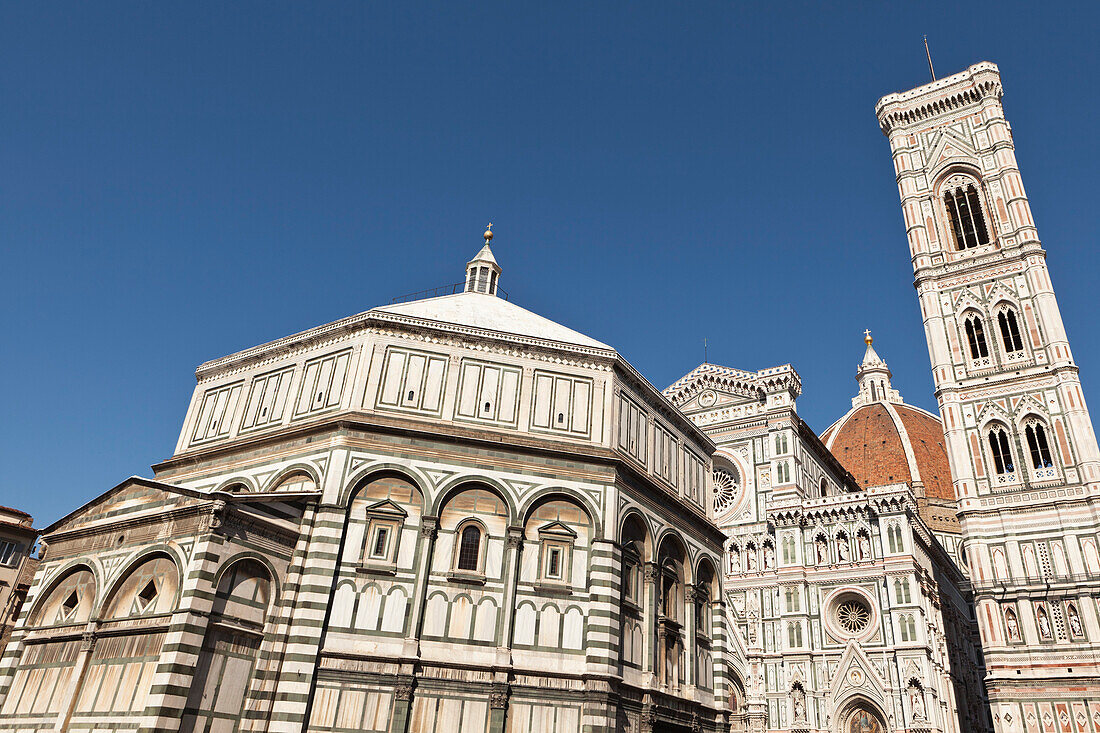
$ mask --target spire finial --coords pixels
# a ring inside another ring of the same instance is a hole
[[[924,43],[926,51],[926,56],[927,58],[932,82],[936,81],[936,77],[930,54],[930,52],[926,35],[924,35]]]
[[[866,344],[871,345],[873,341],[870,330],[866,329],[864,332],[865,340],[864,338]]]
[[[490,243],[493,237],[492,226],[492,222],[489,222],[485,231],[483,234],[483,237],[487,245]]]

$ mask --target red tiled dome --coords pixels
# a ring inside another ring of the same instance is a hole
[[[862,487],[904,482],[910,484],[921,481],[927,498],[954,501],[955,497],[944,441],[942,424],[939,419],[923,410],[901,403],[872,402],[855,408],[823,433],[822,440],[844,467],[850,471]]]

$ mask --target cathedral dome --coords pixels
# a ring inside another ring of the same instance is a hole
[[[951,501],[955,499],[944,441],[942,424],[938,418],[923,410],[908,405],[878,402],[855,407],[825,431],[821,439],[844,467],[852,473],[861,487],[898,483],[921,484],[926,497]]]
[[[860,392],[852,401],[852,409],[825,430],[821,437],[827,447],[846,469],[852,473],[862,488],[895,483],[909,483],[918,495],[938,503],[956,501],[944,440],[943,427],[939,418],[924,410],[904,403],[899,393],[890,386],[890,370],[873,347],[868,333],[865,357],[857,372]]]

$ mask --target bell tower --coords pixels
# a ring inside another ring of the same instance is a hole
[[[1100,554],[1100,453],[1017,163],[1011,129],[1003,114],[1001,77],[996,65],[984,61],[962,72],[879,100],[876,111],[882,131],[889,138],[962,528],[988,676],[989,698],[996,731],[1069,730],[1073,726],[1100,725]]]

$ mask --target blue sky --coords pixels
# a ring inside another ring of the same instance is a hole
[[[1096,134],[1097,6],[1024,3],[464,3],[7,3],[0,11],[0,234],[5,325],[0,373],[6,386],[1,431],[0,503],[31,511],[40,527],[172,453],[200,362],[366,309],[402,294],[458,281],[488,219],[495,223],[494,247],[513,301],[617,347],[655,384],[662,388],[701,362],[706,337],[710,361],[752,370],[790,361],[804,378],[799,412],[819,432],[849,407],[864,328],[871,328],[906,400],[936,409],[887,141],[872,112],[879,96],[928,81],[920,35],[927,33],[941,77],[984,59],[1000,64],[1017,153],[1087,395],[1096,408],[1100,343],[1094,323]]]

